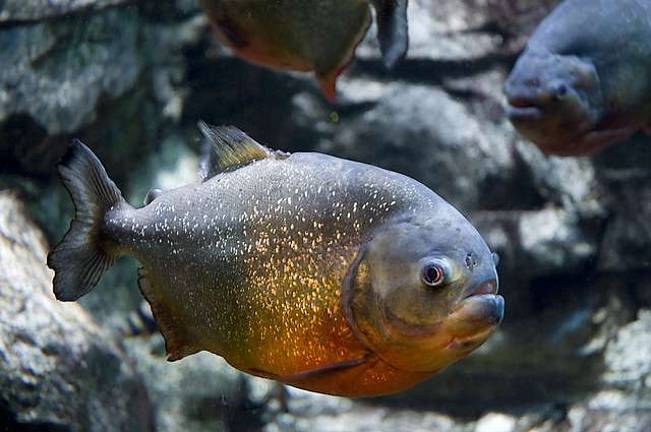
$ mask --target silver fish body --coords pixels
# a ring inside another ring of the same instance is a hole
[[[49,263],[55,270],[55,292],[61,300],[71,300],[88,291],[107,265],[101,264],[84,273],[86,264],[131,254],[142,264],[140,285],[165,339],[171,361],[205,349],[220,355],[241,370],[321,392],[354,396],[389,393],[410,386],[470,352],[486,339],[502,319],[504,301],[497,294],[497,277],[491,252],[472,225],[449,204],[425,186],[408,177],[371,166],[316,153],[277,154],[267,150],[240,133],[215,131],[222,146],[204,181],[150,196],[145,206],[137,210],[126,203],[83,146],[73,150],[72,159],[62,165],[62,175],[80,210],[65,240],[51,253]],[[92,192],[76,193],[78,175],[87,174],[98,194],[108,197],[106,205],[96,204],[86,211],[83,202]],[[86,241],[96,235],[95,253],[68,247],[75,242]],[[90,224],[79,235],[84,219]],[[99,172],[84,171],[88,165]]]

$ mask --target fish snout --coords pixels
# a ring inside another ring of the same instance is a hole
[[[499,325],[503,319],[505,308],[505,302],[503,296],[496,294],[478,294],[472,294],[460,301],[452,313],[453,321],[458,322],[455,326],[460,332],[467,333],[472,333]]]
[[[494,266],[487,266],[481,271],[474,274],[468,286],[462,293],[458,302],[454,307],[450,318],[454,328],[461,334],[471,334],[483,332],[500,324],[503,319],[505,306],[504,299],[499,293],[499,283],[496,270]]]
[[[543,110],[537,106],[524,99],[514,99],[508,101],[508,105],[506,108],[506,114],[510,121],[514,123],[530,122],[542,119],[544,115]]]
[[[482,300],[482,307],[481,314],[484,318],[484,322],[490,326],[494,326],[499,324],[503,321],[505,305],[504,298],[500,295],[486,295]]]
[[[506,100],[506,106],[505,110],[507,115],[510,120],[515,122],[526,121],[534,121],[542,118],[543,114],[542,106],[544,102],[538,89],[524,89],[520,86],[512,85],[507,81],[503,90]]]

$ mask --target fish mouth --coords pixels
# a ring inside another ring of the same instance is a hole
[[[514,122],[531,121],[535,121],[539,120],[543,118],[543,112],[540,108],[535,106],[523,107],[515,107],[509,106],[506,110],[507,115],[510,121]]]
[[[481,325],[492,326],[500,324],[503,319],[505,302],[501,295],[486,293],[488,294],[474,294],[467,297],[459,303],[453,312],[455,318],[466,321],[468,323],[476,323]]]
[[[471,288],[464,298],[464,300],[474,296],[477,296],[487,294],[492,294],[494,295],[498,294],[498,284],[496,279],[491,279],[478,284]]]
[[[525,121],[537,120],[543,117],[543,111],[538,100],[529,96],[515,95],[506,94],[507,101],[506,114],[511,121]]]
[[[523,108],[538,107],[539,105],[538,101],[534,98],[530,96],[514,95],[506,95],[507,102],[510,107],[517,108]]]
[[[497,281],[487,281],[477,286],[464,298],[455,307],[447,319],[447,327],[450,338],[445,345],[445,349],[462,354],[470,352],[487,340],[503,320],[505,304],[503,296],[497,294]]]
[[[504,298],[498,294],[498,284],[496,279],[490,279],[473,286],[453,309],[448,319],[458,331],[463,334],[470,334],[481,333],[487,329],[494,327],[500,324],[503,319],[505,303]]]

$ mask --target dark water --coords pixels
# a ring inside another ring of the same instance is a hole
[[[639,134],[592,157],[566,158],[547,157],[515,132],[505,116],[502,84],[532,30],[557,2],[541,0],[412,0],[409,5],[410,47],[408,57],[391,70],[384,68],[373,26],[339,81],[336,103],[325,100],[312,74],[269,70],[240,60],[218,41],[195,1],[7,1],[0,3],[0,430],[373,431],[602,431],[642,431],[651,429],[651,148],[648,136]],[[236,125],[260,142],[288,152],[315,151],[372,164],[413,177],[433,189],[468,217],[499,256],[500,293],[506,298],[506,316],[499,330],[481,349],[411,390],[385,397],[352,401],[282,387],[237,371],[215,356],[204,352],[173,363],[166,362],[163,342],[158,333],[125,338],[120,333],[141,305],[134,260],[122,259],[104,276],[99,286],[76,306],[58,304],[51,296],[51,274],[45,265],[45,252],[65,234],[74,208],[55,174],[55,164],[75,137],[92,147],[129,202],[140,205],[150,187],[169,189],[196,180],[200,149],[198,121]]]

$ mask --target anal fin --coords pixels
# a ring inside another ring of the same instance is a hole
[[[183,328],[179,320],[175,318],[173,307],[173,303],[164,297],[164,291],[156,286],[156,281],[148,273],[144,267],[138,268],[138,284],[141,292],[150,305],[155,320],[165,340],[165,344],[168,355],[168,361],[175,361],[192,354],[202,350],[191,342],[192,339]]]

